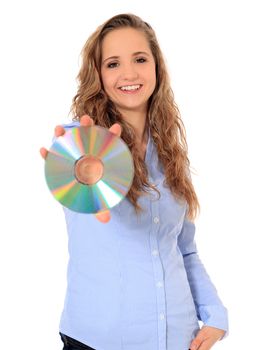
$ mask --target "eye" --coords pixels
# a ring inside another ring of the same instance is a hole
[[[146,58],[140,57],[141,58],[137,58],[136,61],[138,63],[143,63],[147,61]]]
[[[107,68],[114,68],[118,66],[118,62],[112,62],[108,64],[107,63]]]

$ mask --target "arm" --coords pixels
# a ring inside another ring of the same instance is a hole
[[[202,321],[205,325],[221,329],[226,331],[224,338],[228,333],[228,315],[227,310],[222,303],[217,293],[217,291],[203,265],[198,255],[194,238],[195,234],[195,224],[185,218],[182,230],[178,237],[178,245],[183,256],[185,268],[196,308],[198,319]]]

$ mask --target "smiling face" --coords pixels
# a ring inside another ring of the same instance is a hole
[[[155,62],[148,42],[143,32],[132,28],[119,28],[108,33],[103,40],[102,45],[102,54],[101,73],[103,86],[106,93],[119,111],[123,114],[129,111],[147,113],[148,101],[155,88],[156,82]]]

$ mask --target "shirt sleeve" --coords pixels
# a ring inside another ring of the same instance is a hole
[[[226,337],[229,333],[228,326],[228,314],[227,310],[218,296],[217,291],[208,274],[198,255],[196,244],[194,239],[195,233],[195,224],[185,218],[181,232],[178,237],[178,245],[183,257],[186,271],[197,313],[198,319],[203,322],[204,325],[215,327],[224,330],[225,334],[222,339]]]

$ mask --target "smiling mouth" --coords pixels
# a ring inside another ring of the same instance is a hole
[[[131,91],[135,91],[139,90],[142,86],[142,84],[137,84],[133,85],[128,85],[119,87],[120,90],[123,91],[127,91],[125,92]]]

